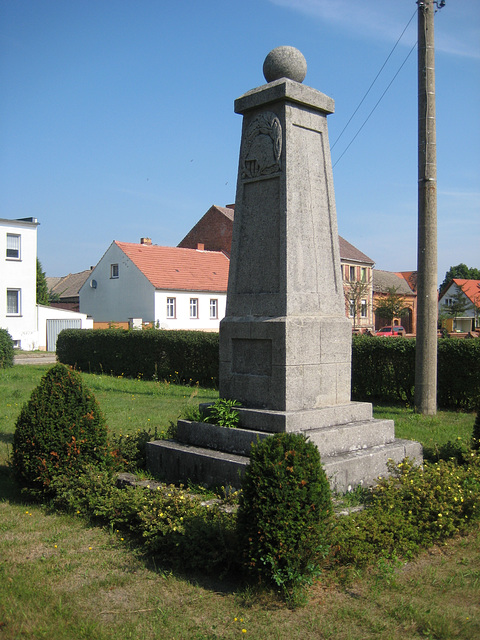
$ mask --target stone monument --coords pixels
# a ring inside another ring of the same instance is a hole
[[[319,91],[302,84],[307,68],[304,56],[294,47],[280,47],[271,51],[263,63],[267,84],[250,91],[235,101],[235,109],[243,118],[226,314],[220,325],[220,397],[241,401],[240,428],[236,441],[244,431],[247,444],[241,448],[222,447],[236,474],[247,464],[250,444],[259,436],[285,431],[303,433],[317,445],[332,488],[342,492],[360,484],[372,484],[378,476],[387,474],[387,459],[399,461],[408,456],[421,462],[423,449],[415,442],[395,439],[393,421],[372,419],[372,404],[351,402],[351,324],[346,317],[340,262],[332,170],[326,117],[334,111],[334,101]],[[223,457],[214,444],[221,442],[211,432],[207,439],[200,433],[212,426],[190,428],[180,420],[179,425],[182,442],[168,445],[161,463],[172,468],[171,476],[174,481],[181,472],[200,483],[203,479],[191,475],[205,470],[205,463],[193,462],[185,468],[167,459],[175,449],[181,456]],[[208,467],[209,482],[225,484],[225,459]],[[211,469],[220,464],[218,475]]]

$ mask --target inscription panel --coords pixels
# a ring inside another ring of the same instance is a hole
[[[272,341],[268,339],[232,339],[232,372],[235,374],[246,374],[260,376],[272,376]]]
[[[279,293],[280,261],[279,179],[272,178],[245,183],[243,187],[243,197],[241,213],[241,226],[239,236],[239,249],[237,263],[237,292],[246,294],[273,293]]]

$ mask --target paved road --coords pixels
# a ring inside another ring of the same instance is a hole
[[[56,354],[52,352],[22,352],[14,355],[14,364],[52,364],[56,363]]]

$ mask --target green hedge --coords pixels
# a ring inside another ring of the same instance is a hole
[[[413,404],[415,372],[415,339],[405,338],[379,338],[364,336],[354,336],[352,342],[352,399],[362,401],[376,401]],[[447,338],[438,340],[437,377],[437,403],[440,408],[458,410],[475,410],[480,400],[480,340],[472,339],[454,339]]]
[[[5,329],[0,329],[0,369],[13,366],[14,362],[14,354],[13,341],[9,332]]]
[[[58,336],[56,352],[59,361],[86,372],[106,373],[118,376],[165,380],[211,387],[218,385],[218,350],[219,346],[218,334],[198,331],[175,331],[153,330],[136,331],[115,329],[99,330],[87,330],[65,329]]]
[[[380,400],[387,402],[400,402],[412,404],[413,400],[415,376],[415,340],[411,339],[361,336],[352,336],[352,399],[361,401]]]
[[[142,331],[108,330],[72,330],[62,330],[57,343],[57,356],[59,361],[87,372],[102,372],[119,376],[153,378],[212,387],[218,386],[219,364],[218,358],[219,338],[217,333],[190,331],[175,331],[153,330]],[[354,336],[352,342],[352,400],[413,404],[415,369],[415,339],[405,338],[380,338],[365,336]],[[457,410],[474,410],[480,402],[480,339],[451,339],[438,339],[438,378],[437,389],[438,407]]]

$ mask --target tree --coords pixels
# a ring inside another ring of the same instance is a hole
[[[353,317],[353,327],[355,330],[357,320],[362,311],[363,301],[367,301],[366,304],[368,309],[368,302],[370,282],[365,281],[355,281],[348,284],[345,289],[344,292],[345,299],[349,309],[349,315]]]
[[[387,295],[376,302],[374,308],[376,315],[392,324],[395,317],[396,318],[400,318],[410,310],[410,307],[406,299],[402,295],[397,293],[397,287],[391,287],[387,289]]]
[[[457,290],[451,294],[451,304],[445,305],[443,306],[443,310],[447,316],[452,317],[456,321],[456,318],[462,315],[466,311],[474,307],[474,305],[467,297],[460,286],[457,286]]]
[[[37,269],[36,292],[36,300],[37,304],[48,305],[49,303],[49,294],[45,271],[43,272],[41,263],[37,257]]]
[[[446,272],[445,277],[440,287],[440,294],[444,292],[449,283],[455,278],[462,279],[469,279],[480,280],[480,269],[467,267],[463,262],[455,266],[451,266],[449,270]]]

